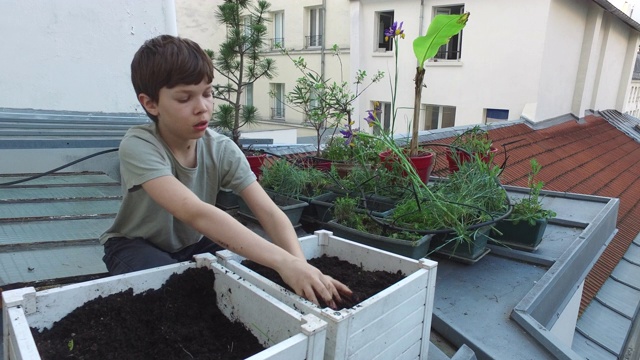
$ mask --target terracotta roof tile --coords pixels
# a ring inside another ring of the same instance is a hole
[[[543,168],[537,178],[545,182],[545,189],[557,191],[578,193],[619,198],[620,204],[617,225],[619,230],[585,279],[585,284],[580,311],[584,310],[613,271],[640,230],[640,191],[636,191],[640,186],[640,144],[600,117],[588,116],[582,123],[571,121],[541,130],[534,130],[524,124],[513,125],[490,130],[490,136],[499,151],[493,163],[500,164],[504,161],[505,151],[502,145],[518,140],[506,147],[507,165],[501,177],[504,184],[526,187],[527,177],[530,169],[529,162],[531,158],[536,158]],[[442,150],[435,149],[439,154],[434,172],[438,176],[447,176],[448,172],[446,159]],[[450,143],[453,139],[438,140],[438,143]]]

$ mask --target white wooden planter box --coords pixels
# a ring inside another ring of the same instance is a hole
[[[379,270],[393,272],[401,271],[406,275],[404,279],[352,308],[337,311],[329,308],[321,308],[242,265],[244,258],[228,250],[221,251],[217,253],[221,263],[248,281],[255,284],[269,294],[304,314],[315,314],[328,323],[324,360],[357,359],[427,359],[428,353],[430,332],[435,286],[437,263],[427,259],[415,260],[337,237],[327,230],[320,230],[311,235],[299,239],[306,258],[311,259],[322,255],[335,256],[370,271]]]
[[[249,358],[253,360],[264,359],[323,359],[327,323],[312,314],[303,315],[291,309],[221,266],[212,254],[204,254],[195,256],[196,262],[187,262],[55,288],[37,292],[31,287],[2,292],[3,305],[4,360],[41,359],[29,327],[41,329],[51,327],[55,321],[59,320],[81,305],[100,296],[106,296],[132,288],[135,294],[151,289],[158,289],[173,273],[181,273],[189,268],[206,266],[215,272],[215,287],[219,309],[232,321],[241,321],[258,339],[267,349]]]

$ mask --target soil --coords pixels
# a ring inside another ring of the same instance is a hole
[[[180,274],[172,275],[161,288],[134,295],[131,289],[124,292],[94,299],[77,308],[49,329],[40,333],[35,329],[31,329],[42,359],[206,359],[244,359],[265,349],[252,334],[240,323],[231,323],[219,310],[215,303],[216,295],[213,288],[214,274],[205,268],[191,268]]]
[[[213,286],[214,274],[204,268],[191,268],[183,273],[171,276],[161,288],[134,295],[132,290],[95,299],[84,304],[41,333],[36,328],[31,330],[42,359],[164,359],[244,359],[265,349],[252,334],[240,323],[231,323],[219,310],[212,299],[217,299]],[[353,299],[343,299],[342,308],[348,308],[354,306],[404,278],[404,274],[379,271],[364,271],[361,267],[334,257],[323,256],[308,261],[323,272],[339,280],[351,288],[354,294]],[[249,262],[245,264],[270,279],[288,288],[274,270]]]
[[[309,263],[317,268],[325,274],[330,276],[340,281],[346,285],[352,290],[353,294],[352,299],[342,298],[343,302],[337,305],[342,308],[351,308],[404,278],[406,276],[400,272],[392,273],[384,271],[366,271],[360,266],[341,260],[337,257],[330,257],[323,254],[321,257],[308,260]],[[276,271],[246,259],[242,264],[272,281],[292,291],[292,289],[284,282]],[[326,307],[326,304],[320,302],[321,307]]]

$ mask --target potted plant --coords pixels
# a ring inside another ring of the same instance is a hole
[[[432,235],[422,235],[411,232],[394,230],[384,226],[371,214],[359,209],[359,199],[346,196],[335,199],[332,210],[334,218],[327,223],[327,228],[331,230],[337,235],[369,246],[388,251],[415,259],[419,259],[425,257],[429,251],[430,243]]]
[[[446,155],[450,172],[458,171],[459,165],[464,162],[470,161],[472,157],[477,157],[485,163],[491,162],[497,151],[497,148],[493,147],[487,131],[477,125],[466,130],[455,138],[447,150]]]
[[[425,70],[424,63],[436,55],[439,48],[447,43],[451,37],[459,33],[464,28],[469,17],[469,13],[458,15],[438,15],[434,17],[425,35],[417,37],[413,42],[413,48],[418,64],[414,81],[414,97],[412,129],[408,148],[402,148],[392,147],[379,155],[383,162],[396,161],[399,156],[407,158],[410,165],[414,168],[416,173],[423,182],[427,183],[435,161],[435,153],[431,150],[420,148],[419,143],[419,124],[422,89],[424,85]],[[403,22],[394,22],[390,28],[385,30],[385,40],[392,38],[394,42],[394,49],[396,73],[392,89],[391,108],[391,134],[394,130],[396,117],[396,97],[398,85],[398,57],[399,39],[405,39],[405,34],[402,28]],[[368,115],[365,119],[369,125],[379,123],[378,118],[379,110],[374,106],[373,110],[368,110]]]
[[[352,128],[353,122],[353,102],[371,85],[378,82],[385,76],[380,70],[368,79],[367,71],[358,70],[354,79],[355,91],[350,90],[352,84],[342,79],[338,81],[324,78],[324,75],[309,67],[304,58],[300,57],[296,59],[292,58],[287,49],[281,48],[281,52],[289,58],[300,72],[302,76],[296,80],[296,84],[292,90],[285,95],[285,105],[302,114],[307,122],[316,132],[316,155],[307,161],[326,170],[334,162],[338,168],[351,166],[355,161],[351,144],[340,139],[338,131],[339,126],[346,122],[348,131],[358,131]],[[334,45],[331,49],[332,54],[338,61],[342,73],[342,63],[339,45]],[[324,149],[322,144],[325,134],[329,129],[333,130]],[[344,134],[344,130],[339,132]]]
[[[223,82],[214,84],[212,93],[214,98],[223,101],[213,113],[211,125],[228,134],[235,143],[242,149],[240,141],[240,129],[245,126],[258,123],[258,110],[255,106],[248,104],[242,104],[242,94],[246,88],[258,79],[264,77],[270,80],[275,74],[275,60],[263,57],[261,51],[267,35],[266,16],[270,8],[270,2],[259,0],[253,7],[250,2],[239,0],[227,0],[217,7],[216,17],[219,22],[226,30],[227,36],[216,54],[211,50],[206,50],[212,60],[216,73],[223,78]],[[266,154],[248,149],[243,149],[256,176],[260,177],[260,168],[264,161]]]
[[[544,185],[543,181],[536,181],[535,178],[541,170],[541,166],[536,159],[530,159],[531,170],[529,174],[527,183],[529,188],[528,194],[513,203],[513,209],[509,217],[496,223],[493,232],[493,237],[497,243],[522,250],[531,251],[535,251],[538,247],[541,241],[549,219],[556,216],[556,212],[544,208],[541,201],[540,193]]]
[[[437,252],[467,263],[474,263],[487,253],[486,245],[492,223],[508,215],[508,195],[497,179],[501,169],[476,159],[460,165],[460,170],[428,187],[424,187],[416,194],[417,200],[409,197],[397,204],[392,215],[392,225],[399,229],[413,229],[420,233],[435,235],[431,243],[431,252]]]
[[[328,187],[331,183],[330,179],[327,173],[316,168],[312,167],[301,166],[290,161],[284,158],[280,158],[268,165],[262,166],[262,174],[260,182],[263,188],[286,197],[292,197],[298,200],[306,202],[309,206],[304,207],[301,216],[313,218],[317,217],[316,207],[311,206],[313,201],[318,198],[329,192]]]

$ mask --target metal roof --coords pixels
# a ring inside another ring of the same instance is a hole
[[[625,248],[616,267],[596,291],[597,295],[584,312],[577,325],[578,332],[571,347],[551,331],[556,324],[556,313],[561,311],[568,301],[567,297],[586,279],[585,294],[594,289],[589,283],[592,265],[610,248],[619,248],[630,232],[635,246],[640,246],[635,236],[638,232],[633,223],[635,207],[628,205],[629,192],[620,184],[620,192],[595,196],[575,194],[587,189],[595,195],[615,179],[615,173],[601,172],[597,176],[609,176],[609,182],[585,176],[577,177],[584,165],[579,159],[589,159],[589,151],[602,150],[590,138],[596,134],[606,143],[617,144],[612,157],[624,162],[624,154],[633,154],[635,148],[616,137],[601,118],[590,118],[583,124],[565,124],[535,131],[520,122],[491,127],[490,135],[497,146],[522,138],[527,139],[511,146],[509,164],[504,174],[506,183],[521,185],[528,170],[528,158],[535,156],[543,165],[542,179],[550,190],[544,200],[546,205],[559,214],[549,226],[542,244],[534,254],[493,246],[485,258],[471,266],[457,263],[446,258],[438,258],[439,264],[433,325],[437,332],[460,349],[474,353],[480,358],[538,359],[562,357],[579,358],[583,355],[609,354],[624,346],[626,335],[631,331],[634,309],[639,301],[636,271],[637,251]],[[25,285],[73,282],[105,274],[101,248],[96,239],[111,223],[119,202],[118,181],[98,171],[54,174],[9,188],[0,188],[0,285],[4,289]],[[0,175],[0,182],[6,183],[24,175]],[[509,187],[510,194],[522,194],[522,189]],[[627,164],[627,169],[637,177],[640,173]],[[434,358],[447,358],[434,349]],[[560,163],[549,160],[548,155],[560,159]],[[606,327],[599,323],[613,319]],[[606,257],[605,264],[611,263],[613,258]],[[444,131],[438,137],[452,134]],[[566,176],[567,182],[559,182]],[[619,230],[616,234],[616,219]]]

